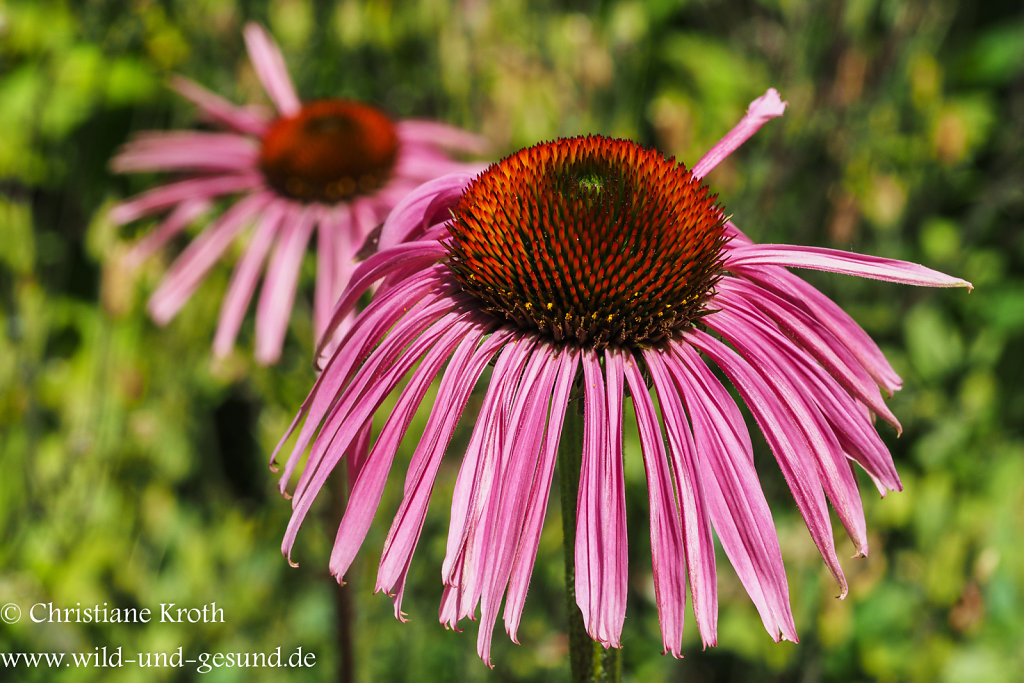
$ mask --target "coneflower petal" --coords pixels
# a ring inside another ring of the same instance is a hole
[[[727,297],[729,293],[735,293],[739,298],[732,299],[751,310],[757,310],[767,315],[777,324],[797,343],[825,367],[828,371],[844,388],[863,402],[876,414],[894,427],[899,434],[902,430],[901,425],[883,401],[876,383],[844,344],[819,322],[800,308],[753,283],[737,278],[723,278],[719,284],[720,296]]]
[[[260,217],[256,228],[246,248],[243,256],[236,265],[223,301],[213,345],[214,355],[223,356],[229,353],[233,347],[244,316],[255,291],[265,261],[287,210],[287,205],[281,202],[272,202]]]
[[[289,116],[298,112],[301,105],[287,70],[284,58],[279,49],[263,28],[257,24],[249,22],[244,29],[244,38],[251,61],[261,82],[280,113],[284,116]]]
[[[332,574],[340,579],[344,576],[364,539],[380,502],[396,451],[433,380],[453,352],[453,346],[439,343],[429,350],[413,373],[381,431],[366,460],[359,469],[358,475],[351,484],[348,504],[339,525],[329,565]],[[475,345],[480,334],[471,332],[457,342],[456,348]]]
[[[246,198],[238,202],[190,244],[177,258],[159,287],[152,295],[148,304],[148,311],[158,323],[164,324],[170,320],[198,287],[205,275],[237,236],[250,222],[255,215],[273,201],[270,194],[258,194]]]
[[[438,398],[408,467],[404,488],[404,496],[387,537],[381,559],[376,588],[392,595],[399,594],[425,520],[426,511],[441,458],[450,441],[471,393],[480,375],[494,356],[513,336],[509,330],[498,330],[477,347],[476,342],[458,347],[438,387]],[[396,615],[400,613],[400,596],[395,602]]]
[[[783,114],[788,103],[782,101],[777,91],[773,88],[768,90],[765,94],[751,102],[743,119],[699,160],[693,168],[694,175],[698,178],[702,178],[747,140],[751,137],[768,121]]]
[[[262,184],[262,179],[257,173],[248,173],[202,176],[170,183],[147,191],[117,204],[110,212],[110,220],[118,225],[124,224],[182,203],[200,200],[208,200],[221,195],[253,190]]]
[[[673,381],[671,357],[651,349],[644,356],[656,387],[670,445],[669,453],[681,511],[685,557],[690,580],[690,589],[694,602],[694,612],[705,647],[717,641],[717,578],[710,524],[703,490],[691,428],[683,411],[678,392],[678,381]]]
[[[785,406],[780,404],[777,393],[748,360],[706,333],[695,329],[684,338],[710,357],[723,371],[740,393],[753,415],[773,452],[811,535],[826,564],[839,584],[844,597],[847,591],[847,583],[836,554],[825,498],[816,471],[816,464],[809,461],[804,452],[807,443],[805,434],[794,422],[793,416]]]
[[[550,348],[542,347],[533,352],[517,389],[509,418],[508,433],[512,436],[503,443],[497,481],[491,492],[485,514],[479,523],[487,528],[486,541],[477,547],[477,570],[482,576],[480,627],[478,631],[478,653],[489,665],[492,636],[501,601],[509,584],[512,568],[524,531],[531,491],[534,487],[545,431],[545,420],[558,371],[559,364]]]
[[[211,205],[210,201],[202,199],[182,201],[161,223],[158,227],[137,241],[125,255],[123,263],[127,268],[134,269],[164,246],[174,237],[180,233],[202,215],[208,211]]]
[[[677,657],[681,656],[681,644],[685,619],[686,591],[686,566],[678,559],[685,556],[682,534],[682,522],[668,465],[668,456],[665,451],[662,432],[654,406],[640,372],[632,361],[625,364],[625,375],[633,401],[639,433],[649,493],[650,537],[654,587],[663,641],[663,653],[670,652]]]
[[[517,643],[517,631],[525,602],[526,594],[535,561],[552,482],[563,425],[573,381],[578,367],[578,353],[573,349],[563,349],[558,354],[558,367],[551,399],[544,441],[532,487],[528,495],[526,520],[512,568],[504,615],[507,632],[513,641]]]
[[[211,133],[187,131],[143,133],[134,137],[111,162],[111,169],[117,172],[192,171],[234,173],[243,172],[254,167],[258,161],[259,147],[251,137],[232,133]]]
[[[712,523],[730,561],[760,614],[766,630],[775,639],[797,640],[780,546],[770,510],[758,480],[746,426],[731,396],[694,350],[684,343],[671,345],[679,362],[675,367],[681,380],[678,385],[691,420],[699,455],[706,466],[702,470]]]
[[[627,568],[624,487],[622,464],[622,414],[623,364],[621,356],[610,352],[605,356],[607,385],[597,355],[592,351],[583,351],[581,355],[584,374],[584,435],[578,499],[575,556],[576,573],[575,582],[577,603],[583,614],[583,620],[589,634],[606,647],[619,647],[626,606]]]
[[[279,239],[267,270],[256,311],[256,341],[255,356],[258,362],[270,365],[279,359],[287,329],[288,317],[279,315],[279,310],[291,310],[298,286],[299,272],[306,249],[316,225],[318,210],[314,207],[307,207],[303,210],[294,212],[287,224],[282,226]]]
[[[849,465],[836,437],[824,420],[812,397],[816,389],[803,383],[799,371],[800,361],[792,363],[780,340],[781,336],[762,315],[745,314],[730,310],[721,310],[707,321],[710,327],[721,333],[752,366],[756,368],[768,382],[778,400],[785,408],[782,414],[792,415],[794,423],[803,434],[825,492],[855,544],[859,555],[867,555],[866,525],[860,495]],[[771,349],[773,353],[764,353],[764,348]]]
[[[269,124],[269,120],[250,110],[233,104],[187,78],[176,75],[171,77],[170,84],[178,93],[193,103],[208,117],[213,120],[237,131],[259,137],[264,134]]]
[[[970,290],[974,287],[965,280],[947,275],[915,263],[820,247],[798,246],[779,244],[755,244],[735,247],[727,252],[725,268],[749,266],[779,266],[814,269],[911,285],[934,287],[965,287]]]

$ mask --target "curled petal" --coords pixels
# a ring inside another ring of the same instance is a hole
[[[692,169],[693,174],[698,179],[702,178],[747,140],[751,137],[770,119],[781,116],[785,110],[787,103],[782,101],[777,91],[773,88],[751,103],[745,116],[733,129],[705,154],[702,158]]]

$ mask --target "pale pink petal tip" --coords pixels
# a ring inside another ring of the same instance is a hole
[[[782,116],[789,103],[782,101],[778,91],[773,88],[769,88],[765,94],[751,102],[748,108],[748,117],[755,117],[765,120],[777,117]]]

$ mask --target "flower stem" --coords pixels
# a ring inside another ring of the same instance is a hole
[[[356,607],[354,603],[353,586],[337,583],[333,577],[327,576],[334,592],[335,605],[336,644],[339,655],[339,661],[335,679],[340,683],[350,683],[355,680],[355,646],[353,634]],[[331,479],[330,500],[334,519],[340,519],[346,508],[348,497],[348,485],[346,476],[336,476]]]
[[[584,422],[581,406],[577,401],[572,401],[566,412],[559,447],[558,459],[563,525],[563,543],[565,562],[566,599],[571,673],[571,680],[575,683],[593,682],[618,683],[621,677],[621,650],[617,648],[606,648],[591,638],[586,630],[580,609],[576,603],[575,586],[575,556],[576,512],[582,456],[582,441]]]

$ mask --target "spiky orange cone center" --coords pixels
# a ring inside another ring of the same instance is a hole
[[[524,330],[532,330],[554,342],[588,348],[653,346],[671,338],[699,318],[721,270],[725,217],[709,191],[685,167],[635,143],[596,136],[554,140],[524,149],[489,167],[467,187],[450,220],[449,266],[466,290],[480,301],[483,309]]]

